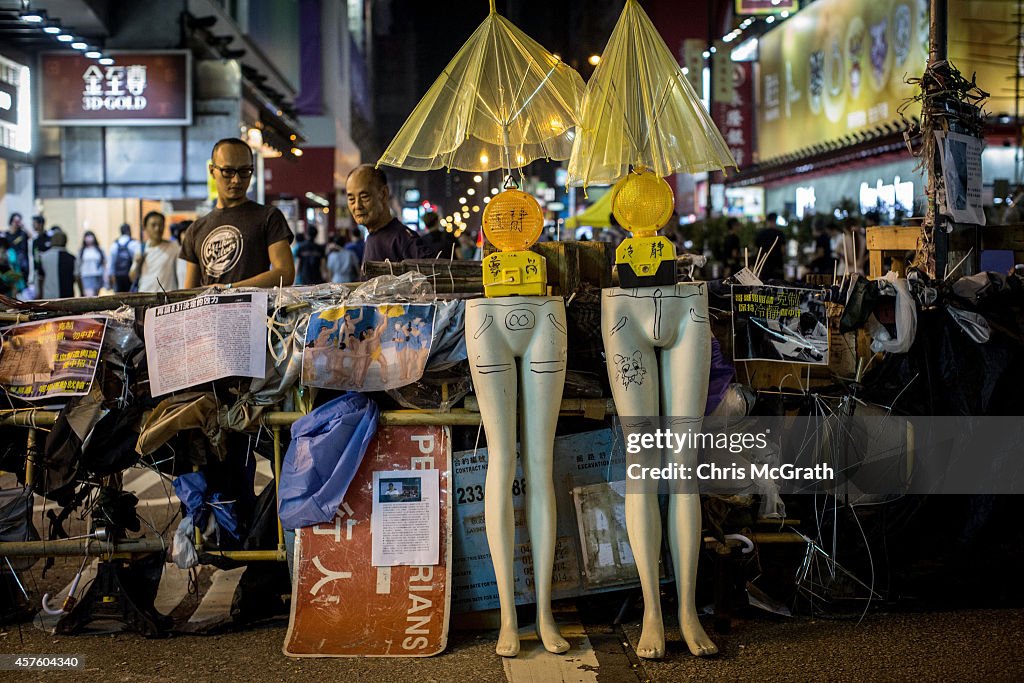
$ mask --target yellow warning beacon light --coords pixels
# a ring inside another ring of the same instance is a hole
[[[543,229],[543,212],[537,201],[529,194],[517,189],[507,189],[492,198],[483,212],[482,225],[485,236],[500,250],[485,257],[483,261],[483,280],[485,297],[497,297],[514,295],[527,296],[543,296],[547,294],[546,258],[528,249],[539,239]]]
[[[674,196],[670,187],[664,179],[649,171],[642,170],[631,172],[613,186],[612,212],[619,224],[634,235],[624,240],[616,249],[616,261],[620,286],[624,288],[671,285],[676,283],[676,249],[670,240],[657,234],[658,229],[668,223],[674,208]]]

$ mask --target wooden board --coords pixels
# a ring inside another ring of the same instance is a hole
[[[283,653],[292,657],[432,656],[446,648],[450,611],[452,514],[450,492],[451,460],[450,433],[446,427],[394,427],[381,427],[371,444],[333,522],[296,531],[295,566],[290,620]],[[371,560],[372,479],[375,471],[409,470],[440,469],[440,564],[433,566],[372,567]]]

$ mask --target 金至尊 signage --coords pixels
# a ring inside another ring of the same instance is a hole
[[[153,52],[116,52],[108,53],[114,63],[105,65],[76,53],[48,53],[41,56],[41,125],[190,125],[192,120],[190,52],[182,50]]]

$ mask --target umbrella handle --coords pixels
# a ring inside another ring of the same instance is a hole
[[[745,547],[741,550],[741,554],[747,554],[753,551],[755,547],[753,541],[746,536],[739,534],[729,534],[725,535],[725,539],[733,539],[739,541],[744,544]]]
[[[50,594],[46,593],[42,596],[41,605],[43,611],[47,614],[52,616],[56,616],[70,612],[74,607],[76,603],[76,599],[74,596],[82,576],[83,572],[81,568],[75,575],[70,587],[67,598],[65,599],[61,608],[55,609],[49,605]]]

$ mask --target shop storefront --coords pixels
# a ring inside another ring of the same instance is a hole
[[[800,216],[808,212],[831,212],[842,203],[851,201],[863,213],[876,209],[883,219],[922,213],[926,179],[908,150],[904,134],[919,122],[920,104],[913,99],[921,92],[915,80],[925,71],[929,41],[929,4],[924,0],[890,2],[821,0],[806,7],[760,38],[758,48],[757,164],[726,180],[728,187],[764,186],[766,211]],[[1013,47],[1017,42],[1011,8],[1006,3],[949,1],[949,27],[958,26],[957,40],[949,40],[949,59],[966,77],[976,74],[977,84],[991,94],[985,108],[993,121],[1008,122],[1013,111]],[[1015,141],[1011,146],[988,149],[982,157],[985,205],[992,206],[994,181],[1001,180],[999,195],[1018,178]],[[969,45],[990,45],[989,56],[979,56]],[[910,136],[915,150],[921,140]]]
[[[775,211],[802,219],[807,214],[830,214],[839,207],[853,206],[863,215],[876,211],[883,222],[912,215],[920,215],[924,208],[924,180],[919,171],[915,171],[916,159],[904,158],[877,161],[868,165],[819,175],[806,174],[767,185],[765,189],[765,203]]]
[[[144,212],[152,208],[162,208],[167,214],[193,218],[202,205],[211,201],[207,171],[210,149],[219,138],[243,136],[255,149],[257,172],[253,185],[254,198],[261,201],[264,193],[263,156],[289,144],[289,134],[277,132],[277,112],[264,113],[265,106],[249,103],[258,93],[247,94],[238,62],[196,58],[187,50],[109,52],[106,65],[74,53],[49,53],[41,55],[40,133],[42,142],[35,188],[49,222],[64,227],[72,244],[81,230],[93,230],[103,244],[113,241],[122,222],[137,227]]]
[[[0,213],[5,219],[10,213],[17,212],[27,215],[32,212],[32,175],[31,158],[33,151],[33,102],[31,70],[26,60],[19,60],[0,55]]]

